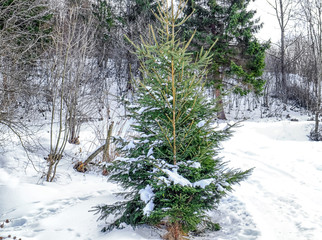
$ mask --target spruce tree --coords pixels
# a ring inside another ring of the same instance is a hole
[[[181,1],[177,8],[173,9],[173,3],[168,7],[167,0],[163,0],[158,9],[156,16],[160,23],[160,28],[156,31],[150,27],[150,41],[144,41],[139,45],[135,45],[137,55],[141,62],[142,80],[137,80],[137,97],[129,110],[134,123],[132,127],[135,132],[134,136],[131,140],[118,139],[120,153],[123,155],[107,166],[110,173],[109,179],[118,183],[124,187],[124,200],[110,205],[97,206],[97,211],[100,215],[100,219],[105,219],[111,215],[116,218],[102,230],[106,231],[122,227],[124,223],[134,227],[142,224],[157,225],[164,224],[167,228],[168,232],[164,239],[180,239],[189,232],[207,228],[218,229],[218,224],[212,223],[206,211],[214,209],[218,206],[220,199],[232,190],[232,185],[243,180],[250,174],[251,170],[244,171],[227,168],[226,163],[217,157],[219,144],[223,140],[229,136],[229,129],[218,131],[214,128],[217,110],[212,99],[207,97],[204,87],[204,81],[211,58],[208,51],[201,51],[196,58],[187,50],[193,36],[186,42],[180,41],[176,33],[179,28],[187,18],[179,21],[185,4]]]
[[[192,14],[192,16],[186,23],[184,29],[184,38],[188,38],[195,29],[197,34],[192,44],[197,53],[202,48],[209,49],[213,42],[217,41],[216,46],[211,52],[213,55],[212,63],[209,67],[210,72],[208,76],[208,85],[216,89],[216,96],[220,98],[222,90],[225,90],[225,80],[228,78],[235,80],[233,88],[235,92],[244,95],[252,91],[256,93],[260,93],[264,87],[265,81],[260,78],[263,72],[264,66],[265,52],[269,45],[268,43],[260,43],[254,35],[262,26],[259,22],[259,19],[253,19],[256,11],[247,9],[251,0],[189,0],[185,10],[186,14]],[[220,118],[225,118],[225,114],[221,111]]]
[[[140,16],[145,18],[145,22],[150,22],[155,20],[154,14],[153,14],[151,10],[155,10],[157,3],[156,5],[155,0],[130,0],[128,3],[130,9],[126,15],[126,17],[128,20],[129,21],[136,21],[139,17]]]

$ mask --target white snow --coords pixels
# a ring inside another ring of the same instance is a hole
[[[204,188],[213,182],[214,179],[212,178],[208,179],[205,179],[198,181],[194,183],[193,184],[194,187],[198,187],[198,186],[202,188]]]
[[[146,205],[143,209],[143,211],[145,215],[149,216],[150,212],[152,212],[155,206],[153,202],[153,199],[155,195],[153,191],[153,188],[149,185],[148,185],[143,189],[142,189],[139,191],[140,197],[141,200],[146,203]]]
[[[221,192],[226,190],[219,184],[217,184],[217,190]],[[209,184],[210,184],[210,183],[209,182]]]
[[[216,211],[208,212],[211,217],[223,227],[219,232],[209,232],[191,239],[198,240],[318,240],[322,239],[322,142],[310,142],[307,137],[314,122],[305,121],[303,117],[299,122],[268,120],[242,122],[242,127],[236,128],[231,140],[223,142],[221,154],[226,161],[230,161],[228,166],[244,169],[255,167],[253,174],[245,181],[234,187],[235,191],[224,198]],[[93,139],[81,132],[81,145],[77,146],[67,145],[69,152],[58,167],[57,181],[52,183],[44,182],[40,175],[32,169],[21,146],[17,143],[8,146],[0,156],[0,223],[7,219],[11,220],[0,232],[0,237],[9,235],[26,240],[55,240],[59,239],[80,240],[136,240],[161,239],[158,230],[144,226],[134,229],[127,226],[122,230],[114,230],[109,233],[99,232],[105,225],[104,221],[96,221],[98,216],[89,211],[96,205],[109,204],[123,199],[112,194],[122,191],[120,186],[107,182],[105,177],[94,172],[84,174],[76,172],[72,169],[73,164],[77,158],[75,154],[82,147],[83,158],[87,156],[86,146],[91,145],[84,143],[84,139]],[[167,175],[165,179],[184,186],[197,186],[204,187],[210,183],[210,179],[204,179],[193,184],[173,170],[164,169]],[[151,187],[147,186],[141,193],[141,199],[146,203],[145,214],[149,214],[153,207],[153,192]],[[40,149],[30,154],[36,165],[41,170],[43,153]],[[46,134],[40,136],[43,142],[47,141]],[[224,186],[221,182],[217,187]]]
[[[167,98],[167,102],[169,102],[173,101],[173,96],[171,96]]]
[[[154,153],[153,148],[154,147],[151,147],[148,152],[147,155],[147,157],[149,157]]]
[[[143,209],[144,214],[148,216],[150,215],[150,214],[153,210],[155,206],[152,199],[146,204],[146,205]]]
[[[198,162],[193,162],[193,164],[189,167],[196,168],[200,168],[201,166],[202,165]]]
[[[130,141],[127,145],[123,147],[123,150],[126,150],[124,151],[129,150],[135,148],[135,145],[133,141]]]
[[[151,186],[149,185],[148,184],[145,188],[140,190],[139,192],[140,196],[140,199],[146,203],[148,203],[154,196],[153,190]]]
[[[168,179],[174,183],[174,184],[178,184],[182,186],[192,186],[191,182],[190,181],[179,174],[177,173],[177,169],[173,169],[172,171],[168,169],[162,169],[162,171],[163,171],[168,175]]]
[[[321,169],[322,161],[322,142],[309,142],[307,136],[313,124],[309,122],[300,122],[282,121],[280,122],[244,122],[242,127],[237,129],[231,140],[224,142],[222,155],[235,166],[240,166],[244,169],[255,167],[254,171],[250,178],[237,187],[233,195],[245,204],[246,211],[251,215],[261,235],[258,239],[274,239],[291,240],[295,239],[300,240],[308,239],[317,240],[322,239],[322,210],[321,206],[322,200],[322,174]]]
[[[204,126],[206,123],[207,122],[203,120],[199,122],[196,126],[200,128]]]
[[[141,114],[149,108],[147,107],[142,107],[136,112],[139,114]]]

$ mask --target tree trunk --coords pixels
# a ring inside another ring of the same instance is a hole
[[[286,73],[285,54],[285,33],[284,14],[285,14],[283,6],[283,1],[280,0],[280,18],[281,36],[281,96],[283,103],[287,103],[287,90]]]
[[[317,138],[318,141],[320,137],[319,134],[319,119],[321,104],[321,90],[322,74],[321,63],[322,65],[321,60],[319,61],[320,65],[318,67],[317,65],[318,70],[317,87],[317,98],[315,114],[315,122],[314,133]]]
[[[217,115],[218,119],[225,120],[227,119],[225,115],[224,109],[223,107],[222,94],[220,89],[215,89],[215,95],[217,102],[216,102],[218,110],[218,114]]]
[[[103,157],[103,161],[110,162],[111,160],[109,152],[110,150],[110,142],[112,134],[113,126],[114,126],[114,122],[113,120],[108,128],[107,135],[107,136],[104,149]]]
[[[286,74],[285,56],[285,37],[284,28],[281,32],[281,92],[282,96],[281,96],[283,103],[287,103],[288,95],[287,83]]]
[[[111,139],[114,122],[111,122],[110,127],[109,125],[107,137],[104,145],[103,145],[96,150],[83,162],[79,162],[75,164],[74,169],[75,169],[80,172],[86,172],[87,170],[86,166],[100,153],[103,152],[103,161],[105,161],[109,162],[113,159],[110,158],[109,152]]]

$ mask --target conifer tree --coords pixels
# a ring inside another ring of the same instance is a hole
[[[128,12],[126,17],[127,17],[129,21],[136,21],[138,17],[143,15],[146,21],[151,21],[155,20],[154,16],[151,10],[155,9],[157,4],[155,0],[129,0],[129,4],[131,9]]]
[[[209,49],[213,42],[217,40],[216,47],[212,49],[213,59],[211,65],[209,66],[210,72],[208,76],[208,84],[216,89],[216,97],[221,98],[221,93],[224,88],[226,79],[228,78],[236,80],[233,87],[236,93],[243,95],[246,94],[252,90],[259,94],[262,91],[265,81],[260,78],[263,72],[264,67],[265,51],[269,46],[268,42],[263,44],[258,41],[254,35],[263,26],[259,23],[259,19],[253,19],[256,11],[247,9],[251,0],[189,0],[185,12],[189,14],[193,13],[192,16],[185,25],[184,32],[187,39],[191,35],[192,29],[196,30],[196,35],[195,39],[192,43],[193,47],[198,51],[202,48]],[[225,119],[222,108],[219,117]]]
[[[103,231],[121,228],[124,223],[134,227],[143,224],[155,225],[166,224],[168,232],[165,238],[178,240],[190,232],[207,228],[218,229],[218,224],[212,223],[206,212],[216,208],[221,198],[232,190],[232,185],[243,180],[250,174],[251,170],[244,171],[227,168],[226,164],[218,157],[218,146],[221,141],[229,136],[229,129],[217,131],[213,128],[217,112],[214,102],[207,97],[204,90],[204,80],[211,57],[208,51],[200,51],[197,58],[187,51],[192,38],[187,42],[181,42],[177,34],[177,30],[187,18],[179,21],[184,7],[182,0],[177,8],[173,8],[173,0],[169,7],[167,0],[163,0],[158,9],[156,16],[161,25],[157,32],[150,28],[150,40],[135,46],[137,50],[136,54],[140,60],[143,80],[138,80],[137,93],[137,98],[130,108],[131,115],[134,122],[132,128],[136,133],[134,138],[129,140],[119,139],[122,156],[107,166],[110,173],[109,179],[121,184],[125,189],[123,195],[125,200],[109,205],[98,206],[96,211],[100,214],[100,219],[105,219],[111,215],[116,217]]]
[[[106,64],[108,58],[115,64],[116,72],[118,73],[115,77],[119,89],[118,94],[122,99],[129,90],[133,90],[131,77],[139,75],[139,63],[137,57],[132,53],[136,50],[124,39],[124,35],[128,36],[134,43],[138,44],[140,41],[140,36],[145,36],[148,31],[146,26],[155,22],[155,18],[152,12],[153,8],[155,11],[156,5],[155,0],[121,0],[117,1],[113,0],[97,0],[93,5],[93,13],[98,22],[98,39],[102,42],[98,45],[100,61],[105,62]]]

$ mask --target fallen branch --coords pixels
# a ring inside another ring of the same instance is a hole
[[[87,169],[87,165],[100,153],[103,151],[104,151],[103,160],[111,161],[110,160],[109,155],[110,143],[114,122],[113,122],[109,125],[107,137],[104,145],[103,145],[96,150],[83,162],[81,162],[81,161],[75,164],[74,169],[75,169],[79,172],[85,172],[89,169]]]

